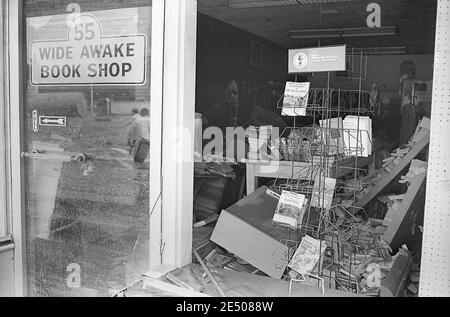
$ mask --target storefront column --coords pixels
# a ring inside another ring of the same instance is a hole
[[[431,133],[427,187],[424,228],[421,265],[420,296],[450,296],[450,211],[450,114],[450,39],[448,33],[450,26],[450,0],[438,0],[434,70],[432,114],[431,119]]]
[[[171,265],[178,267],[189,264],[192,259],[193,190],[193,169],[195,106],[196,35],[197,5],[197,0],[170,0],[166,2],[164,52],[162,134],[162,206],[160,227],[161,231],[161,252],[162,264]]]

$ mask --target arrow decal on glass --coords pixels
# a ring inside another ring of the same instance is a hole
[[[39,119],[39,125],[42,126],[56,126],[63,127],[67,126],[67,119],[66,117],[52,116],[40,116]]]

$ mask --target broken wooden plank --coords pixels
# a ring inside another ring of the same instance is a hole
[[[381,281],[380,297],[401,297],[403,293],[408,275],[410,270],[411,260],[409,253],[401,250],[401,254],[399,254],[392,267],[386,277],[386,278]]]
[[[191,250],[193,251],[194,255],[201,266],[210,279],[213,285],[220,297],[226,297],[226,296],[223,290],[217,281],[214,277],[209,269],[202,259],[196,251],[195,249]]]
[[[197,228],[202,227],[217,221],[219,217],[219,215],[215,214],[210,216],[204,220],[198,222],[194,224],[194,228]]]
[[[409,277],[411,281],[411,282],[415,283],[419,283],[420,281],[420,272],[411,272],[409,276]]]
[[[405,196],[405,194],[401,194],[399,195],[394,195],[388,196],[389,200],[403,200]]]
[[[418,287],[412,283],[408,286],[407,290],[408,289],[411,293],[416,294],[418,293]]]
[[[148,287],[152,287],[159,290],[166,292],[170,294],[174,294],[171,296],[184,297],[189,297],[193,298],[204,297],[212,297],[209,295],[198,292],[192,291],[188,289],[182,288],[178,286],[165,282],[161,280],[147,277],[144,277],[143,280],[145,286]]]
[[[354,173],[355,168],[362,169],[366,167],[371,164],[374,160],[373,156],[366,157],[368,158],[363,157],[353,158],[355,157],[345,159],[341,161],[336,161],[330,170],[330,177],[338,179],[350,174]]]
[[[408,154],[387,174],[381,179],[364,195],[357,201],[356,206],[361,208],[365,207],[368,203],[378,196],[380,192],[394,180],[412,161],[413,159],[429,145],[429,133],[428,137],[424,138],[418,143],[414,145]]]
[[[166,276],[167,280],[168,280],[178,286],[184,288],[188,289],[192,291],[200,291],[200,289],[195,289],[191,286],[180,279],[171,273],[167,273]]]
[[[393,213],[391,216],[392,218],[388,228],[383,237],[383,240],[390,245],[393,250],[397,249],[406,242],[411,232],[411,226],[413,225],[418,212],[422,209],[423,211],[423,204],[425,197],[426,173],[423,173],[415,178],[412,182],[397,212]]]

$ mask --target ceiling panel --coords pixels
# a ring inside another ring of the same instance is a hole
[[[308,4],[300,4],[280,6],[248,8],[234,8],[229,5],[230,0],[199,0],[198,4],[200,12],[242,29],[263,37],[287,48],[291,48],[320,45],[347,44],[354,47],[405,46],[410,54],[433,53],[434,45],[437,0],[384,0],[374,1],[356,0],[348,2],[336,3]],[[324,39],[314,39],[302,40],[290,38],[289,30],[296,29],[355,28],[365,27],[368,13],[366,12],[367,4],[375,1],[381,5],[382,15],[382,26],[397,26],[397,35],[356,38],[346,38]],[[232,0],[233,3],[257,2],[259,0]]]

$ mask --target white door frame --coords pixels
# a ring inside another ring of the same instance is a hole
[[[195,116],[195,91],[197,24],[197,0],[166,0],[164,52],[163,120],[162,177],[162,205],[161,226],[162,248],[162,264],[179,267],[189,264],[192,260],[193,193]]]
[[[23,121],[21,118],[21,106],[23,103],[23,66],[22,62],[24,55],[24,50],[22,42],[23,31],[22,18],[22,1],[9,0],[5,0],[7,7],[9,55],[9,104],[4,106],[9,107],[10,129],[10,180],[10,198],[9,205],[12,216],[12,226],[11,234],[13,238],[15,246],[14,251],[14,278],[15,296],[26,296],[26,271],[25,228],[24,205],[22,187],[22,162],[21,158]]]

